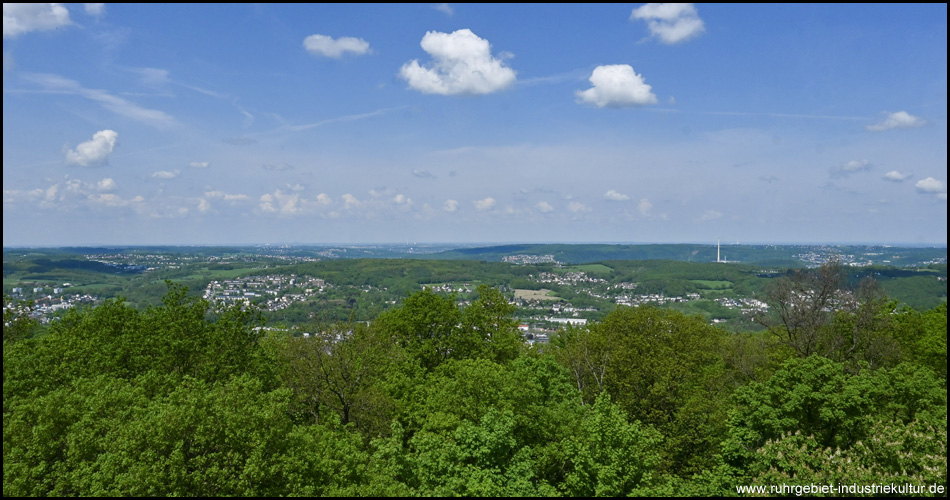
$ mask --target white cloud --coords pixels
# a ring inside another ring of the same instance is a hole
[[[337,39],[325,35],[315,34],[309,36],[304,39],[303,44],[304,48],[312,55],[334,58],[340,58],[349,53],[356,55],[362,55],[370,52],[370,44],[361,38],[347,37],[341,37]]]
[[[924,193],[946,193],[946,187],[944,183],[932,177],[928,177],[917,182],[915,186],[918,191]]]
[[[97,182],[97,190],[101,192],[106,192],[113,191],[117,189],[117,185],[115,181],[111,178],[105,178]]]
[[[572,213],[588,212],[592,210],[582,203],[577,201],[569,203],[568,208]]]
[[[640,200],[638,207],[639,212],[644,216],[648,216],[651,215],[653,204],[647,199],[645,198]]]
[[[459,202],[453,199],[450,199],[445,202],[443,206],[443,210],[450,212],[455,212],[458,210]]]
[[[99,17],[104,14],[105,10],[105,3],[85,3],[84,8],[85,12],[90,15],[95,17]]]
[[[210,203],[204,198],[200,198],[202,199],[199,199],[198,211],[203,213],[208,211],[211,207]]]
[[[912,173],[903,173],[896,170],[892,170],[884,174],[884,179],[889,181],[896,182],[901,182],[911,177]]]
[[[605,199],[613,201],[624,201],[629,199],[629,196],[618,192],[614,190],[608,190],[604,196]]]
[[[539,211],[543,213],[547,213],[552,211],[554,210],[553,206],[548,203],[544,201],[542,201],[538,203],[537,202],[536,207]]]
[[[866,129],[870,131],[883,131],[895,129],[917,128],[926,125],[926,121],[918,117],[911,115],[904,111],[899,111],[888,115],[884,120],[876,124],[867,126]]]
[[[417,59],[403,65],[399,75],[408,82],[410,88],[428,94],[454,95],[461,94],[486,94],[502,90],[513,84],[516,79],[515,71],[505,66],[502,60],[492,56],[489,42],[479,37],[468,29],[460,29],[450,34],[433,31],[427,32],[419,45],[434,59],[428,67],[421,66]]]
[[[239,201],[248,200],[249,196],[242,194],[229,194],[218,190],[212,191],[206,191],[204,194],[205,198],[214,199],[220,199],[226,201]]]
[[[867,170],[870,168],[870,164],[868,160],[865,159],[860,161],[856,160],[849,161],[841,166],[841,170],[849,172],[854,172],[863,170]]]
[[[201,169],[206,168],[209,166],[209,162],[205,161],[206,162],[192,162],[188,165],[192,168],[196,168]]]
[[[141,204],[145,199],[141,196],[137,196],[131,199],[124,199],[115,194],[109,193],[99,194],[89,195],[87,198],[91,203],[111,207],[123,207]]]
[[[170,171],[158,171],[154,172],[151,176],[153,178],[164,180],[172,179],[176,177],[181,173],[178,169]]]
[[[454,16],[454,9],[447,3],[441,3],[433,5],[433,8],[438,11],[442,12],[450,16]]]
[[[154,87],[161,86],[169,83],[169,71],[167,70],[155,68],[138,68],[132,71],[139,75],[143,84]]]
[[[426,170],[414,169],[412,173],[412,175],[417,176],[415,177],[430,179],[435,179],[436,175]]]
[[[278,213],[281,215],[294,215],[303,213],[304,207],[299,193],[285,194],[279,188],[272,194],[266,194],[262,195],[259,201],[259,207],[263,212],[270,213]]]
[[[56,3],[3,3],[3,38],[14,38],[24,33],[32,31],[42,31],[54,29],[71,24],[68,11],[63,5]]]
[[[326,206],[332,203],[332,199],[326,194],[325,193],[321,193],[316,197],[316,201],[318,204]]]
[[[480,211],[484,211],[489,210],[494,207],[496,202],[492,197],[488,197],[481,200],[478,200],[474,202],[476,209]]]
[[[344,203],[344,208],[349,209],[360,206],[361,202],[356,197],[351,194],[347,193],[342,196]]]
[[[698,16],[696,9],[692,4],[662,3],[650,3],[633,10],[630,17],[631,20],[639,19],[647,21],[649,30],[654,37],[659,38],[661,42],[668,44],[674,44],[682,42],[699,35],[704,31],[704,23]]]
[[[111,192],[117,188],[116,183],[109,177],[96,182],[86,182],[76,179],[68,179],[62,183],[54,184],[44,189],[39,188],[28,191],[10,190],[4,190],[4,203],[14,203],[20,201],[37,203],[40,209],[54,209],[66,212],[75,211],[83,207],[118,207],[141,206],[145,199],[138,195],[130,199],[125,199]]]
[[[868,160],[864,159],[865,160],[853,160],[849,161],[831,169],[831,177],[846,177],[852,174],[870,170],[872,166]]]
[[[409,198],[402,194],[397,194],[397,195],[393,197],[392,201],[398,205],[411,205],[413,201]]]
[[[79,95],[95,102],[108,110],[120,115],[161,129],[175,125],[175,119],[162,111],[143,108],[122,98],[114,96],[101,90],[83,88],[78,82],[53,74],[31,74],[23,73],[22,77],[27,80],[38,84],[50,90]]]
[[[92,140],[80,144],[73,150],[66,151],[66,162],[72,164],[84,166],[89,166],[100,165],[106,163],[108,155],[112,153],[115,147],[117,136],[117,132],[110,130],[102,130],[94,134]]]
[[[606,107],[618,107],[653,104],[657,103],[657,98],[651,91],[651,86],[644,83],[642,76],[635,73],[633,68],[629,65],[609,65],[599,66],[594,69],[589,79],[593,87],[583,91],[577,91],[576,95],[580,102],[591,104],[601,108]]]

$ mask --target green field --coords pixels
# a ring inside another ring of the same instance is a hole
[[[515,298],[526,300],[545,300],[554,301],[561,300],[551,290],[545,289],[535,290],[515,289]]]

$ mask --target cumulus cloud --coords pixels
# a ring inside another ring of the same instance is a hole
[[[849,161],[831,169],[831,177],[846,177],[852,174],[870,170],[871,164],[868,160],[864,159],[865,160],[853,160]]]
[[[333,58],[340,58],[349,53],[356,55],[362,55],[371,52],[370,44],[361,38],[347,37],[342,37],[335,39],[325,35],[315,34],[309,36],[304,39],[303,44],[304,48],[312,55]]]
[[[639,212],[644,216],[649,216],[652,212],[653,204],[647,199],[645,198],[640,200],[638,207]]]
[[[180,171],[176,169],[177,170],[166,171],[168,170],[158,171],[154,172],[151,176],[153,178],[164,180],[172,179],[176,177],[180,174]]]
[[[458,210],[459,202],[453,199],[448,199],[443,205],[443,210],[447,212],[455,212]]]
[[[27,191],[13,190],[4,190],[4,204],[22,202],[36,203],[39,208],[66,211],[74,211],[83,207],[141,207],[144,201],[144,197],[138,196],[128,199],[123,198],[116,194],[110,192],[117,188],[116,183],[109,177],[96,182],[87,182],[75,179],[68,179],[62,183],[57,183],[45,188],[39,188]]]
[[[870,169],[870,164],[868,160],[864,159],[859,161],[857,160],[853,160],[846,163],[841,166],[841,170],[851,172],[866,170]]]
[[[695,7],[691,4],[663,3],[649,3],[633,10],[629,20],[646,20],[651,34],[665,44],[677,44],[699,35],[704,31],[704,23],[699,17]]]
[[[316,198],[316,202],[320,205],[326,206],[331,204],[332,200],[328,195],[324,193],[320,193]]]
[[[904,111],[899,111],[888,115],[883,121],[872,125],[869,125],[865,128],[870,131],[884,131],[894,129],[898,129],[917,128],[926,125],[926,121],[918,117],[911,115]]]
[[[609,65],[599,66],[594,69],[589,79],[593,87],[583,91],[576,91],[579,102],[591,104],[601,108],[606,107],[620,107],[653,104],[657,103],[657,98],[651,91],[651,86],[645,83],[641,75],[636,74],[632,66],[625,64],[621,65]]]
[[[32,31],[44,31],[54,29],[71,24],[68,11],[63,5],[56,3],[3,3],[3,38],[14,38],[22,34]]]
[[[241,201],[248,200],[249,196],[242,194],[231,194],[218,190],[204,192],[205,198],[212,199],[217,199],[225,201]]]
[[[548,213],[554,210],[553,206],[548,203],[544,201],[538,202],[535,206],[540,212],[544,213]]]
[[[344,203],[344,208],[349,209],[354,208],[360,206],[361,202],[356,197],[351,194],[347,193],[342,196]]]
[[[496,202],[492,197],[487,197],[481,200],[476,200],[474,203],[477,210],[481,211],[485,211],[489,210],[494,207]]]
[[[576,213],[585,212],[589,212],[591,209],[582,203],[574,201],[568,204],[568,208],[571,212]]]
[[[192,162],[188,165],[192,168],[196,168],[201,169],[206,168],[209,166],[209,162],[205,161],[206,162]]]
[[[427,66],[421,66],[417,59],[403,65],[399,75],[406,80],[410,88],[428,94],[452,95],[465,94],[477,95],[490,93],[502,90],[513,84],[516,79],[515,71],[505,66],[502,60],[492,56],[489,42],[479,37],[468,29],[461,29],[449,34],[433,31],[427,32],[420,45],[434,60]]]
[[[105,164],[109,155],[113,152],[116,144],[117,132],[110,130],[104,130],[94,133],[92,140],[80,144],[74,149],[66,152],[66,162],[70,164],[74,164],[82,166],[92,166]]]
[[[946,187],[944,183],[932,177],[928,177],[917,182],[915,186],[918,191],[922,193],[936,193],[934,194],[946,193]]]
[[[144,202],[144,198],[141,196],[137,196],[131,199],[124,199],[115,194],[110,193],[106,193],[90,195],[86,198],[93,204],[111,207],[126,207],[132,205],[137,205]]]
[[[884,174],[884,179],[889,181],[896,182],[901,182],[911,177],[912,173],[903,173],[897,170],[893,170]]]
[[[108,192],[113,191],[117,189],[117,185],[115,181],[111,178],[105,178],[97,182],[97,190],[101,192]]]
[[[604,196],[605,199],[613,201],[624,201],[629,199],[629,196],[618,192],[614,190],[608,190]]]
[[[259,201],[259,207],[263,212],[270,213],[278,213],[282,215],[293,215],[302,213],[303,209],[303,205],[301,202],[301,197],[299,193],[283,193],[279,188],[272,194],[266,194],[262,195]]]
[[[402,194],[398,194],[391,199],[395,204],[400,205],[412,205],[412,199]]]

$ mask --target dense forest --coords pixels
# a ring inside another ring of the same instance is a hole
[[[170,281],[161,304],[139,310],[116,298],[92,308],[73,309],[38,333],[27,304],[4,303],[4,496],[217,496],[338,495],[371,496],[477,495],[482,496],[736,496],[742,486],[799,485],[913,485],[917,494],[945,496],[947,484],[947,303],[923,311],[900,305],[873,281],[851,282],[839,265],[793,271],[769,282],[769,312],[758,317],[763,332],[730,333],[694,316],[650,306],[615,308],[601,320],[561,330],[549,343],[528,347],[520,335],[512,306],[498,289],[481,285],[476,298],[463,307],[454,296],[416,290],[372,320],[314,323],[307,338],[266,326],[261,312],[251,307],[214,305]]]

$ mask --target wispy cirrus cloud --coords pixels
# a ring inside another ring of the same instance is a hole
[[[432,5],[433,9],[441,12],[451,17],[454,15],[454,9],[450,4],[446,3],[440,3]]]
[[[37,85],[49,92],[78,95],[94,102],[106,109],[121,116],[161,129],[166,129],[176,125],[175,119],[163,111],[145,108],[120,97],[115,96],[103,90],[85,88],[76,81],[53,74],[25,73],[20,75],[26,80]]]

